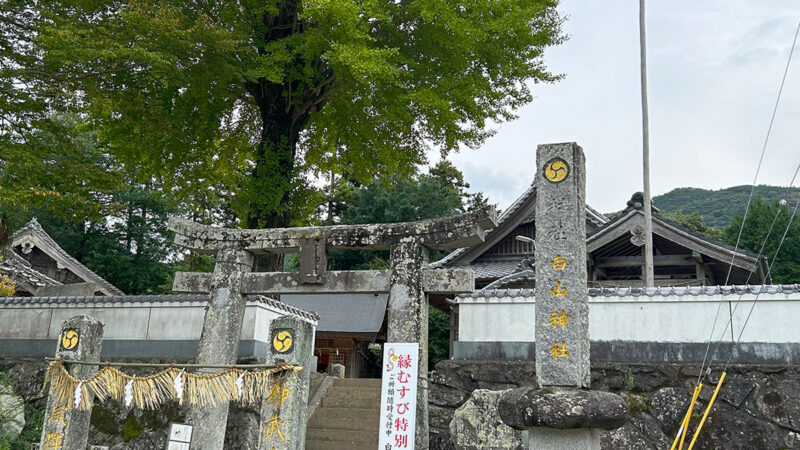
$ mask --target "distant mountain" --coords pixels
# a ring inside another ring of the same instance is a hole
[[[665,212],[672,212],[681,211],[686,214],[696,212],[700,213],[707,225],[717,227],[725,227],[733,217],[744,214],[747,202],[752,186],[744,185],[718,190],[708,190],[697,188],[677,188],[665,194],[653,197],[653,205]],[[776,200],[785,199],[789,200],[796,199],[795,195],[800,192],[800,188],[791,188],[763,185],[758,185],[755,190],[755,195],[760,195],[771,202]]]

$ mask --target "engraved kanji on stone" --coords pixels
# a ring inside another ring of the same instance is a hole
[[[552,265],[555,270],[564,270],[567,264],[567,260],[560,255],[562,254],[557,254],[556,256],[551,262]]]
[[[277,415],[273,415],[271,419],[265,423],[265,437],[268,438],[277,432],[278,436],[285,441],[286,439],[283,433],[280,428],[280,426],[285,425],[285,421],[280,419]]]
[[[554,297],[563,297],[566,295],[567,289],[566,287],[562,287],[561,281],[557,281],[557,285],[555,288],[551,288],[551,292]]]
[[[563,358],[569,358],[570,355],[567,348],[565,341],[562,341],[559,347],[558,341],[554,341],[554,346],[550,347],[550,352],[554,359]]]
[[[560,212],[564,209],[568,207],[569,203],[569,197],[565,195],[556,195],[549,198],[545,201],[545,213],[555,213]]]
[[[562,219],[555,219],[554,227],[546,231],[546,235],[547,239],[554,241],[563,241],[568,240],[570,236],[572,231],[567,222]]]
[[[554,328],[558,328],[559,324],[561,326],[562,330],[564,330],[569,321],[569,315],[565,313],[563,308],[560,313],[557,311],[552,311],[550,318],[550,325]]]

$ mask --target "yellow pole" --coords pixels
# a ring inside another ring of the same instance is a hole
[[[693,395],[691,404],[687,412],[686,416],[684,420],[684,424],[680,440],[679,450],[683,450],[684,441],[687,434],[690,423],[691,418],[691,414],[693,411],[693,407],[702,388],[703,384],[699,383]]]
[[[697,439],[707,417],[712,407],[714,402],[726,376],[726,372],[722,372],[720,379],[714,392],[698,427],[689,446],[688,450],[692,449]]]
[[[693,393],[689,407],[685,416],[681,423],[681,426],[677,433],[670,450],[674,450],[680,439],[680,445],[679,449],[682,449],[684,440],[693,408],[696,400],[702,387],[702,383],[699,383],[696,387]]]

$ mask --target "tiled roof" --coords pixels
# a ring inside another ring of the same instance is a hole
[[[140,303],[175,303],[208,302],[208,294],[177,294],[175,295],[149,295],[127,296],[64,296],[42,297],[0,297],[0,305],[46,305],[50,304],[55,305],[83,304],[88,303],[98,305],[121,303],[133,304]],[[248,301],[255,303],[261,303],[282,311],[315,321],[319,321],[319,316],[312,312],[306,311],[286,303],[264,296],[249,296]]]
[[[89,269],[62,249],[42,228],[36,219],[32,218],[28,223],[12,235],[12,242],[26,233],[30,233],[36,236],[46,245],[60,257],[80,268],[89,277],[84,281],[96,283],[109,292],[117,296],[124,295],[122,291]],[[75,274],[80,276],[85,274]]]
[[[368,333],[373,335],[379,332],[382,326],[385,315],[388,298],[388,294],[338,294],[326,295],[304,294],[281,295],[282,301],[319,314],[320,316],[317,332],[349,333]]]
[[[487,236],[499,228],[508,218],[513,216],[515,212],[529,201],[536,191],[535,179],[522,195],[515,200],[506,210],[504,210],[498,219],[497,225],[494,229],[487,231]],[[440,260],[430,264],[430,268],[441,268],[447,266],[451,262],[470,249],[468,248],[459,248],[449,254]],[[590,206],[586,204],[586,218],[597,227],[599,227],[608,222],[608,218]],[[476,273],[477,279],[481,277]],[[503,273],[506,275],[513,272]],[[455,265],[450,266],[455,267]]]
[[[519,270],[520,261],[505,260],[507,261],[475,261],[467,265],[452,265],[451,268],[467,268],[474,271],[476,279],[499,278],[512,274]]]
[[[4,273],[10,276],[14,281],[28,284],[37,288],[47,286],[55,286],[63,284],[33,269],[29,263],[13,251],[9,251],[7,259],[0,261],[0,273]]]
[[[588,288],[589,297],[634,297],[645,296],[649,297],[664,296],[700,296],[762,294],[785,294],[800,293],[800,284],[792,284],[788,285],[748,285],[726,286],[704,286],[682,287],[677,286],[645,288]],[[535,297],[535,289],[489,289],[485,288],[469,294],[460,294],[456,298],[478,298]]]
[[[483,288],[484,290],[499,289],[505,288],[511,284],[523,282],[535,282],[535,270],[531,269],[525,269],[500,278]]]
[[[261,302],[289,313],[317,322],[320,320],[320,316],[316,312],[304,310],[287,303],[265,296],[251,296],[249,300]]]

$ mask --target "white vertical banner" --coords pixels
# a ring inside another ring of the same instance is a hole
[[[381,396],[379,450],[414,449],[415,424],[417,395],[418,363],[419,361],[418,352],[419,343],[384,343]]]

